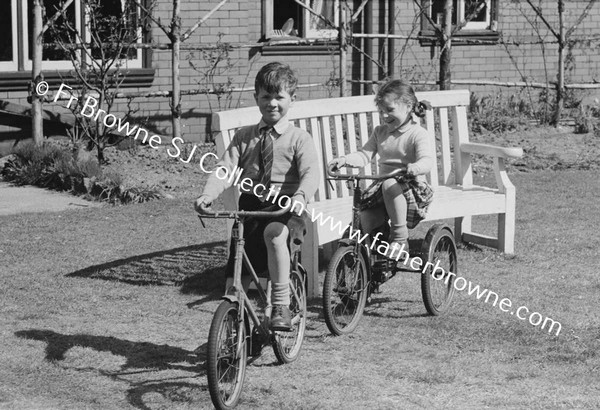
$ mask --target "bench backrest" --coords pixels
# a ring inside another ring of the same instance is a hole
[[[323,177],[315,197],[316,201],[352,195],[344,184],[338,184],[334,191],[325,179],[326,165],[331,159],[357,150],[367,141],[374,127],[380,124],[380,117],[374,102],[374,95],[298,101],[293,104],[289,112],[289,118],[297,126],[307,131],[313,136],[319,159],[319,166]],[[452,147],[468,141],[467,109],[469,104],[469,90],[451,90],[444,91],[418,92],[417,99],[429,101],[433,108],[424,119],[423,126],[430,131],[432,155],[436,161],[428,178],[432,186],[459,184],[468,185],[472,183],[470,156],[459,152],[452,155]],[[260,112],[256,106],[214,113],[212,119],[212,129],[219,157],[223,153],[231,141],[237,129],[244,126],[257,124],[260,119]],[[376,173],[375,163],[360,172]]]

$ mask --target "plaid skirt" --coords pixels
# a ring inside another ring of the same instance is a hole
[[[427,182],[417,181],[414,177],[398,176],[394,178],[400,186],[407,203],[407,227],[411,229],[417,226],[419,222],[425,218],[427,210],[433,199],[433,190]],[[383,180],[376,181],[363,192],[359,208],[362,211],[384,203],[382,189]]]

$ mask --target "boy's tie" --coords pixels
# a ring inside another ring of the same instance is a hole
[[[265,194],[260,197],[261,201],[264,201],[266,198],[266,192],[269,188],[271,183],[271,174],[273,162],[273,140],[271,136],[272,127],[266,127],[262,129],[261,146],[261,152],[260,175],[261,175],[260,182],[265,187]]]

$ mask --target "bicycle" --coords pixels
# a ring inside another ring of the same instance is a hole
[[[233,283],[224,296],[213,317],[210,328],[208,340],[207,375],[210,395],[214,406],[218,409],[232,409],[238,404],[243,386],[248,356],[259,356],[264,346],[271,344],[277,359],[281,364],[290,363],[296,360],[299,356],[303,342],[306,326],[306,272],[298,260],[300,254],[296,251],[292,257],[292,265],[290,276],[290,310],[292,314],[292,332],[271,331],[269,327],[270,307],[270,281],[267,281],[267,290],[263,288],[244,248],[244,219],[249,218],[278,217],[289,211],[285,208],[275,211],[222,211],[216,212],[205,206],[201,206],[199,213],[203,216],[214,218],[226,218],[234,220],[232,232],[233,249],[235,253],[233,273]],[[261,302],[266,306],[261,319],[257,311],[250,301],[242,283],[242,263],[246,268],[259,293]]]
[[[361,196],[363,191],[359,182],[363,180],[383,180],[405,174],[406,168],[402,167],[384,175],[366,175],[342,174],[329,167],[327,171],[330,180],[345,180],[353,191],[352,220],[350,227],[338,242],[338,247],[329,264],[325,276],[323,287],[323,307],[326,324],[332,334],[339,335],[351,333],[357,326],[363,314],[366,303],[371,300],[372,294],[378,291],[380,286],[401,271],[421,272],[421,288],[423,300],[427,311],[431,315],[441,315],[449,309],[454,293],[454,274],[458,273],[456,244],[451,228],[445,224],[437,223],[429,229],[422,244],[420,254],[423,270],[415,269],[412,263],[404,262],[405,267],[401,268],[397,261],[393,261],[371,249],[371,235],[364,241],[357,240],[358,236],[350,237],[349,233],[361,230],[360,213]],[[390,226],[386,223],[374,231],[382,232],[382,237],[388,237]],[[385,163],[400,165],[391,160]],[[410,260],[416,256],[411,253]],[[440,267],[432,272],[435,266]]]

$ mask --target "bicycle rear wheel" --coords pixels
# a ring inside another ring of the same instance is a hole
[[[430,262],[429,268],[421,276],[421,287],[424,304],[428,313],[435,316],[440,315],[448,311],[455,292],[454,284],[455,274],[458,274],[457,253],[454,237],[449,228],[445,227],[441,224],[436,224],[429,230],[423,243],[422,253],[427,259],[424,263]]]
[[[350,334],[357,326],[363,313],[367,297],[368,281],[367,268],[363,256],[356,253],[354,246],[342,246],[334,253],[326,272],[323,288],[323,306],[325,321],[331,333],[335,335]]]
[[[305,282],[303,273],[299,273],[304,271],[301,265],[298,266],[300,271],[294,270],[290,273],[290,308],[292,319],[292,332],[275,332],[273,344],[273,350],[279,362],[283,364],[293,362],[299,357],[303,342],[306,326],[307,306]]]
[[[217,309],[213,317],[209,333],[208,344],[207,374],[209,391],[214,406],[219,410],[232,409],[237,405],[242,391],[245,375],[247,355],[247,346],[245,326],[240,326],[238,315],[239,304],[224,300]]]

